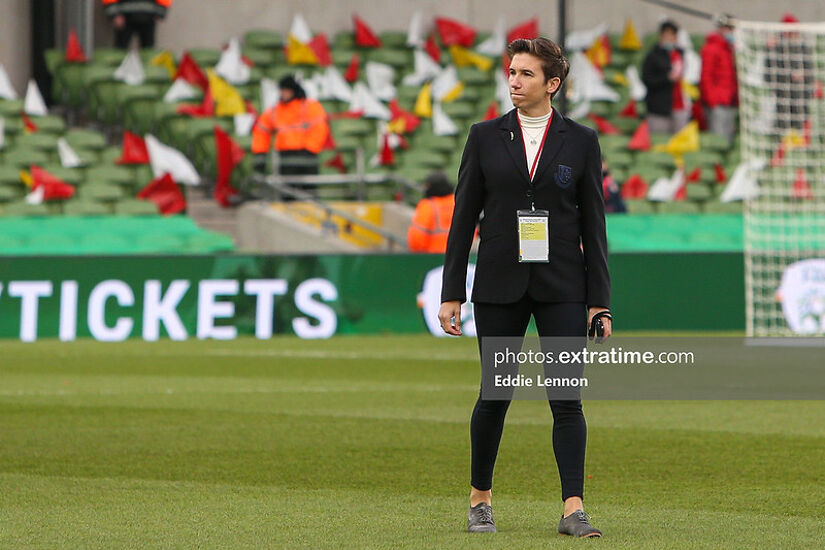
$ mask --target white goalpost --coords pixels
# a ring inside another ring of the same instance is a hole
[[[825,103],[823,88],[825,81],[825,24],[789,24],[736,21],[735,45],[740,101],[741,153],[749,174],[744,207],[744,240],[746,307],[747,337],[825,336]]]

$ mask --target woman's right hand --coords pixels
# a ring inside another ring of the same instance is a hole
[[[439,312],[438,316],[441,326],[445,333],[452,335],[461,336],[461,302],[457,300],[453,301],[447,301],[442,303]]]

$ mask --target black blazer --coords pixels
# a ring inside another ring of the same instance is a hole
[[[465,283],[470,246],[480,213],[484,214],[480,224],[480,242],[471,301],[491,303],[512,303],[521,299],[527,291],[533,299],[546,302],[583,302],[591,306],[609,307],[610,287],[608,270],[600,148],[596,132],[555,112],[534,178],[535,208],[550,212],[550,263],[518,263],[517,210],[531,208],[529,178],[524,146],[515,108],[500,118],[474,124],[470,130],[460,164],[453,217],[448,239],[442,283],[441,301],[466,301]]]

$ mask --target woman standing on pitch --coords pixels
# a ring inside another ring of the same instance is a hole
[[[446,251],[439,319],[445,333],[461,336],[460,305],[466,300],[465,283],[470,246],[481,212],[479,249],[472,294],[479,349],[485,337],[523,337],[532,314],[540,337],[586,337],[588,323],[603,323],[605,338],[611,334],[612,322],[609,312],[610,285],[608,273],[600,149],[596,133],[552,110],[551,101],[567,76],[569,65],[558,45],[543,37],[530,40],[518,39],[509,44],[509,87],[514,109],[499,118],[472,125],[460,165],[453,218]],[[564,510],[558,529],[560,533],[583,537],[602,535],[589,521],[582,504],[586,437],[586,425],[580,400],[549,400],[553,416],[553,447],[560,475]],[[471,418],[472,475],[468,527],[469,532],[495,532],[491,503],[492,475],[509,400],[484,400],[480,394]]]

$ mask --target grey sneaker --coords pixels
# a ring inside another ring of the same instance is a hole
[[[492,508],[490,505],[482,502],[473,507],[469,507],[468,518],[468,523],[467,532],[497,532],[496,527],[493,519]]]
[[[569,535],[585,538],[586,537],[600,537],[602,534],[600,530],[592,526],[586,513],[581,510],[577,510],[568,516],[561,519],[559,523],[558,530],[560,534]]]

